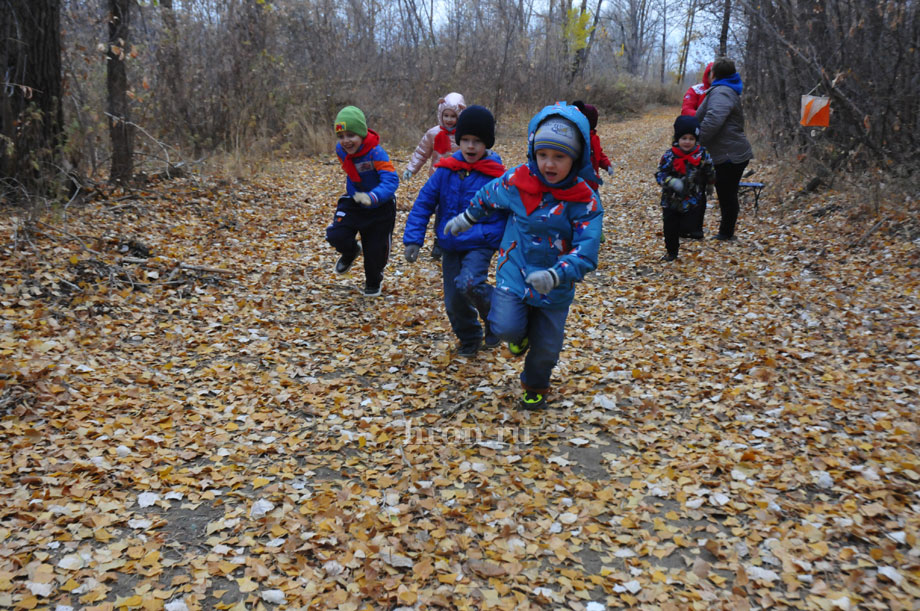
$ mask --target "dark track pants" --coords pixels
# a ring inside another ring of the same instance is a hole
[[[333,222],[326,230],[326,239],[341,255],[353,254],[357,248],[356,235],[360,235],[363,253],[366,285],[374,287],[379,286],[390,254],[392,234],[395,226],[396,212],[395,199],[376,208],[365,208],[354,202],[351,197],[344,196],[339,199]]]

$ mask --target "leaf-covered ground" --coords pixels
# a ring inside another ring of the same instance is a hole
[[[332,157],[280,162],[274,173],[246,183],[184,180],[91,198],[27,226],[9,210],[2,221],[0,368],[0,607],[28,609],[357,609],[692,608],[915,609],[920,595],[920,458],[918,454],[918,254],[916,202],[885,202],[874,217],[849,193],[831,191],[794,201],[764,162],[751,165],[767,185],[758,219],[746,203],[735,243],[704,241],[683,244],[680,262],[665,264],[653,171],[669,139],[673,108],[634,121],[602,124],[600,134],[618,174],[601,189],[607,237],[598,270],[579,287],[549,409],[534,414],[517,410],[519,362],[501,348],[459,358],[440,301],[440,267],[425,254],[411,267],[401,257],[402,223],[421,179],[401,187],[395,250],[380,299],[362,298],[360,264],[342,278],[331,273],[336,256],[322,238],[344,179]],[[498,149],[508,164],[521,161],[523,131],[503,126]],[[720,215],[711,209],[706,228],[713,234]],[[390,151],[401,167],[410,151]]]

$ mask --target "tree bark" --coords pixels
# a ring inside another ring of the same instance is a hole
[[[0,60],[3,71],[3,90],[0,98],[0,167],[3,176],[13,178],[28,191],[47,191],[52,182],[42,178],[56,171],[54,165],[59,153],[62,137],[63,117],[61,100],[62,88],[60,20],[60,0],[11,0],[0,3],[0,32],[3,38],[0,44]]]
[[[128,52],[130,0],[109,0],[109,43],[107,55],[107,84],[109,132],[112,144],[112,157],[110,180],[114,182],[129,182],[133,175],[133,129],[129,118],[128,87],[125,61]]]
[[[719,55],[723,57],[727,55],[727,44],[731,10],[731,0],[724,0],[724,9],[720,35],[719,42]]]

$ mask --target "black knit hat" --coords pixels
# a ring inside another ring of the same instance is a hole
[[[686,134],[692,134],[698,141],[700,133],[700,127],[699,123],[694,116],[686,115],[681,115],[674,121],[674,136],[673,141],[679,141],[680,137]]]
[[[482,140],[487,149],[491,149],[494,144],[495,138],[495,121],[491,112],[483,106],[474,105],[468,107],[461,112],[457,122],[455,134],[455,140],[458,146],[463,135],[473,135]]]

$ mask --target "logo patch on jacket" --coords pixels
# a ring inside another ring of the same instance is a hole
[[[355,164],[356,170],[360,173],[366,172],[374,170],[374,166],[373,161],[362,161]]]

